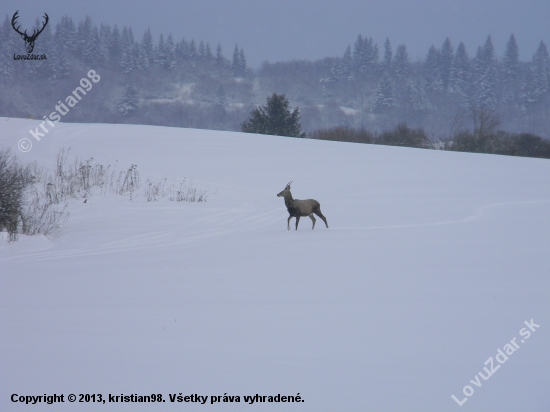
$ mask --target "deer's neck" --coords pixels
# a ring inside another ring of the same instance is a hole
[[[290,192],[284,196],[285,204],[287,207],[287,208],[292,206],[294,202],[294,200]]]

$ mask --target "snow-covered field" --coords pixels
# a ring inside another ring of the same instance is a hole
[[[27,153],[18,152],[16,143],[38,125],[38,121],[0,118],[0,146],[10,146],[23,161],[37,161],[52,168],[58,149],[71,147],[71,154],[105,163],[137,164],[143,178],[192,179],[193,185],[208,192],[207,203],[147,202],[143,197],[95,196],[70,203],[70,220],[52,236],[21,237],[17,243],[0,242],[0,411],[164,411],[197,410],[342,411],[550,411],[550,160],[445,152],[200,130],[125,125],[59,124]],[[282,199],[275,196],[291,179],[294,198],[317,198],[330,226],[327,230],[319,218],[313,232],[309,218],[302,218],[298,231],[286,231],[287,212]],[[10,396],[65,394],[65,403],[57,405],[12,403]],[[108,403],[108,395],[145,395],[163,393],[163,404]],[[301,395],[301,403],[244,403],[244,395]],[[68,394],[102,394],[107,404],[67,402]],[[205,404],[170,402],[169,394],[210,396]],[[240,403],[223,403],[223,394],[240,396]],[[494,375],[482,380],[492,368],[488,358],[493,358]],[[211,396],[222,396],[213,406]]]

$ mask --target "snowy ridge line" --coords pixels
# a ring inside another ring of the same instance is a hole
[[[378,226],[352,227],[331,227],[331,230],[352,230],[381,229],[390,229],[409,228],[431,226],[438,226],[465,223],[477,220],[482,217],[488,209],[499,207],[517,205],[526,205],[537,204],[550,203],[550,200],[537,200],[535,201],[511,202],[494,203],[476,208],[473,214],[462,219],[427,223],[411,224],[400,225]]]
[[[217,216],[217,220],[226,223],[207,228],[196,227],[191,231],[181,228],[147,233],[109,242],[102,245],[68,250],[63,252],[59,251],[50,251],[27,254],[20,254],[13,256],[0,258],[0,261],[20,261],[29,262],[108,254],[123,252],[154,247],[164,247],[184,244],[215,236],[219,236],[228,233],[239,233],[266,226],[272,223],[275,216],[281,211],[277,209],[250,218],[250,212],[243,212],[238,216]],[[207,221],[212,222],[212,217]],[[195,222],[195,226],[201,222]]]

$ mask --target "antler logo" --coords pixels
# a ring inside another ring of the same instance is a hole
[[[18,17],[18,11],[16,11],[13,16],[11,22],[13,28],[17,33],[21,35],[21,36],[25,42],[25,45],[27,53],[32,53],[34,48],[34,44],[39,34],[44,30],[49,20],[48,14],[44,13],[44,21],[41,29],[37,30],[33,30],[33,33],[30,37],[25,29],[24,33],[19,30],[20,26],[16,26],[16,21]]]

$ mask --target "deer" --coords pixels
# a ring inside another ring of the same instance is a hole
[[[33,30],[33,33],[30,37],[25,29],[24,33],[19,30],[20,26],[16,26],[16,21],[18,17],[18,11],[16,11],[13,16],[11,22],[13,28],[17,33],[21,35],[21,36],[25,42],[25,45],[27,53],[32,53],[34,48],[34,44],[39,34],[44,30],[49,20],[48,14],[44,13],[44,21],[41,29],[37,30]]]
[[[327,221],[320,208],[320,203],[313,199],[301,200],[297,199],[293,199],[292,195],[290,191],[292,181],[286,185],[284,190],[277,194],[277,197],[283,197],[289,214],[290,215],[287,222],[287,230],[290,231],[290,221],[294,216],[296,220],[295,230],[297,231],[300,217],[305,216],[309,216],[313,222],[312,229],[313,230],[315,226],[316,220],[313,215],[314,213],[323,220],[327,228],[329,227]]]

